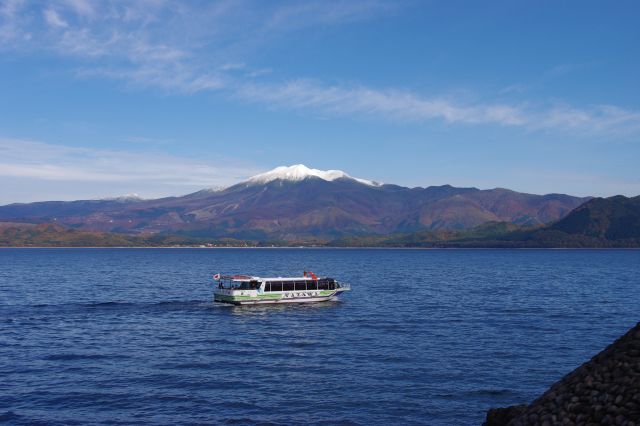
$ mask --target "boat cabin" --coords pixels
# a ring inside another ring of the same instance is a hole
[[[218,289],[237,290],[260,290],[263,292],[281,292],[298,291],[321,290],[334,290],[337,288],[336,281],[332,278],[325,278],[313,279],[305,277],[295,278],[265,278],[242,276],[223,276],[219,278]]]
[[[335,290],[336,286],[335,280],[331,278],[323,278],[315,280],[311,279],[281,278],[272,278],[263,280],[264,286],[263,291],[267,292],[288,291],[326,290]]]

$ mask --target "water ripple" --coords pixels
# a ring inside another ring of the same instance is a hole
[[[636,303],[640,298],[640,251],[484,250],[77,250],[1,250],[0,258],[0,422],[11,424],[119,424],[348,425],[401,424],[457,425],[481,423],[487,408],[529,401],[556,380],[592,356],[638,320]],[[284,275],[298,273],[306,268],[350,281],[354,290],[341,301],[323,304],[240,307],[212,304],[209,277],[216,271]]]

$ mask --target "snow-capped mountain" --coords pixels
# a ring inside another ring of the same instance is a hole
[[[352,177],[343,171],[339,170],[327,170],[325,171],[317,169],[309,168],[302,164],[288,166],[282,166],[261,174],[249,178],[247,182],[257,184],[264,184],[275,180],[292,181],[301,181],[310,178],[318,178],[327,181],[333,181],[337,179],[351,179],[366,185],[373,186],[380,186],[380,183],[369,180]]]
[[[448,185],[423,188],[408,188],[395,185],[379,184],[369,180],[354,178],[339,170],[318,170],[299,165],[274,169],[219,191],[204,190],[183,196],[149,200],[104,200],[61,202],[45,202],[0,206],[0,221],[30,222],[34,223],[51,222],[86,230],[138,233],[176,233],[197,236],[298,240],[309,237],[332,238],[351,235],[386,234],[427,229],[465,229],[490,221],[504,221],[519,224],[541,224],[557,220],[588,199],[559,194],[539,195],[525,194],[503,189],[481,190],[474,188],[456,188]]]

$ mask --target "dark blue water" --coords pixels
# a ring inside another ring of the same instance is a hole
[[[481,423],[488,408],[529,401],[640,320],[640,251],[554,250],[446,250],[236,249],[0,249],[0,419],[15,424],[406,424],[460,425]],[[238,307],[212,304],[210,278],[215,272],[266,275],[299,274],[304,268],[351,283],[353,290],[340,301],[313,305]]]

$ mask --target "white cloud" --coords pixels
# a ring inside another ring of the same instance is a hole
[[[498,93],[502,95],[513,93],[514,93],[518,94],[523,93],[530,89],[530,87],[524,84],[513,84],[505,87],[501,89]]]
[[[226,79],[224,75],[220,74],[199,74],[184,68],[177,64],[172,65],[168,64],[163,66],[155,66],[149,65],[133,68],[122,69],[96,68],[89,68],[78,70],[77,75],[81,77],[91,77],[100,76],[123,81],[136,86],[157,88],[182,93],[192,93],[204,91],[218,90],[226,86]]]
[[[243,63],[227,63],[220,66],[220,70],[227,71],[231,71],[240,70],[244,69],[246,65]]]
[[[576,106],[560,102],[506,102],[487,99],[473,103],[461,101],[452,96],[417,93],[396,88],[382,89],[355,84],[331,85],[317,80],[297,79],[283,83],[269,68],[251,68],[250,56],[276,38],[307,27],[321,28],[389,14],[402,5],[382,0],[316,1],[281,3],[244,0],[197,3],[168,0],[111,1],[93,2],[86,0],[53,0],[44,6],[17,0],[6,0],[0,7],[0,39],[6,49],[21,49],[51,52],[72,59],[75,75],[85,78],[100,77],[124,81],[128,85],[188,94],[223,90],[227,95],[272,107],[319,112],[323,114],[346,116],[358,115],[407,122],[443,121],[450,124],[481,125],[496,125],[521,128],[527,131],[559,131],[574,135],[637,136],[640,131],[640,112],[611,105],[594,105]],[[509,86],[502,94],[523,94],[522,86]],[[556,67],[552,72],[556,74],[568,72],[576,66],[570,64]],[[47,25],[37,20],[38,15]],[[34,14],[33,9],[43,11]]]
[[[309,109],[337,115],[352,114],[366,115],[404,121],[415,121],[420,122],[436,119],[441,119],[448,123],[477,124],[494,124],[504,126],[516,126],[531,130],[546,130],[551,129],[583,133],[605,133],[623,136],[640,133],[640,112],[627,110],[610,105],[598,105],[580,108],[560,104],[548,105],[514,105],[491,103],[464,104],[448,98],[431,97],[423,97],[410,92],[395,90],[377,90],[360,86],[329,86],[310,80],[296,80],[281,84],[263,84],[247,83],[238,88],[238,96],[252,102],[258,102],[290,109]]]
[[[50,8],[51,9],[47,9],[43,12],[45,20],[50,26],[58,28],[66,28],[70,25],[62,18],[60,16],[54,9]]]
[[[468,123],[495,122],[513,124],[522,124],[524,119],[516,108],[502,105],[488,105],[481,107],[460,106],[442,98],[428,98],[420,97],[412,93],[395,90],[377,90],[361,86],[344,87],[328,86],[309,80],[297,80],[282,84],[246,84],[239,88],[238,93],[242,98],[288,108],[301,109],[315,109],[334,114],[357,114],[380,115],[395,119],[407,121],[422,121],[432,119],[441,119],[453,123],[457,122]]]
[[[261,69],[257,69],[257,70],[246,73],[245,76],[249,78],[255,78],[266,75],[270,74],[274,71],[270,68],[263,68]]]
[[[33,141],[0,138],[0,177],[5,181],[9,179],[17,180],[26,185],[27,181],[47,182],[49,188],[68,188],[66,184],[90,185],[84,195],[76,193],[75,197],[91,197],[96,195],[96,187],[100,188],[104,196],[116,196],[126,193],[137,192],[143,196],[178,195],[205,188],[228,186],[256,173],[260,170],[252,166],[227,160],[215,163],[161,153],[143,153],[120,150],[102,150],[56,145]],[[65,192],[59,189],[57,196],[54,192],[31,194],[34,200],[52,199],[59,198],[66,199]],[[7,194],[12,188],[3,186],[0,190],[0,199],[9,202],[17,200],[7,199]]]
[[[95,2],[88,0],[66,0],[65,3],[78,15],[85,18],[92,19],[96,17],[97,15]]]
[[[0,3],[0,48],[14,42],[26,42],[31,39],[31,35],[21,23],[19,17],[24,5],[24,0],[6,0]]]
[[[553,67],[543,74],[545,78],[555,78],[564,76],[573,72],[585,66],[581,64],[569,63],[560,64]]]
[[[244,58],[248,51],[253,51],[276,37],[310,26],[334,24],[370,17],[388,11],[392,3],[383,0],[323,1],[300,3],[276,3],[245,0],[195,3],[170,0],[152,0],[91,2],[87,0],[53,0],[44,6],[38,3],[9,0],[0,7],[0,40],[12,40],[0,48],[35,52],[52,51],[62,56],[84,61],[82,75],[98,75],[122,79],[134,84],[157,85],[161,88],[189,92],[219,88],[222,80],[220,74],[243,70],[243,74],[256,75],[266,73],[265,69],[255,70],[245,64]],[[29,29],[31,38],[18,37],[23,29]],[[46,26],[33,17],[35,10],[39,12]]]

